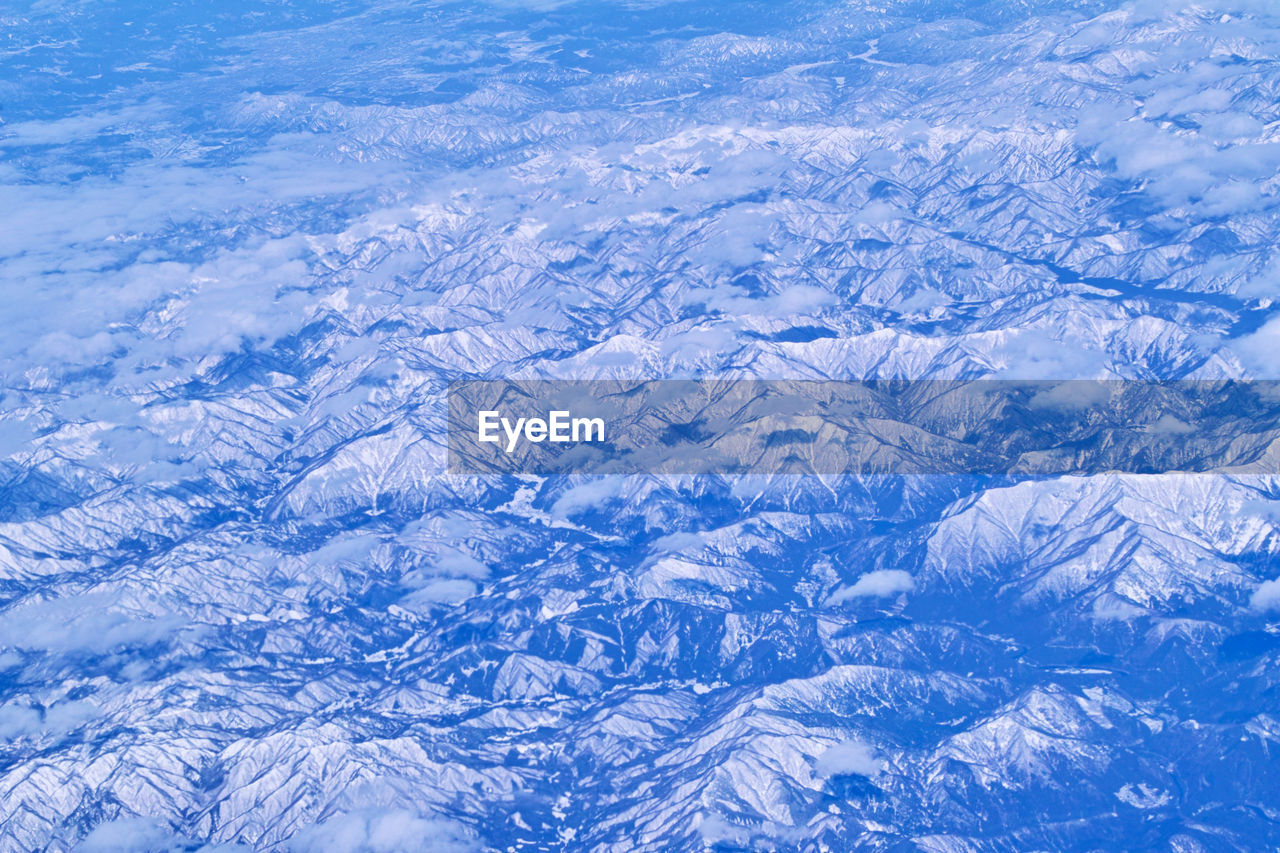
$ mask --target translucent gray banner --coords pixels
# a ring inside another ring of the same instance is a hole
[[[1101,473],[1224,472],[1256,474],[1280,474],[1280,381],[1135,381],[876,380],[862,381],[665,380],[645,381],[467,380],[450,384],[448,394],[449,470],[461,474],[819,474],[890,475],[957,474],[1036,476]]]

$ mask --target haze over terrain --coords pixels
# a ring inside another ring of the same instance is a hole
[[[224,2],[193,4],[16,0],[0,21],[0,851],[920,850],[935,853],[1043,850],[1241,851],[1279,847],[1280,480],[1263,475],[1117,474],[1026,479],[967,476],[460,476],[446,471],[445,386],[454,379],[1279,378],[1280,9],[1268,0],[752,2]]]

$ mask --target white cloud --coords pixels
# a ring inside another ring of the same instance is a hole
[[[1156,435],[1167,436],[1183,435],[1195,432],[1195,428],[1170,414],[1166,413],[1154,423],[1148,427],[1148,432]]]
[[[57,653],[78,652],[105,653],[119,648],[151,644],[170,637],[184,625],[183,621],[176,616],[154,617],[149,614],[134,614],[122,611],[110,596],[100,593],[87,593],[15,606],[4,611],[0,626],[0,646]]]
[[[149,817],[131,816],[101,823],[94,827],[75,850],[79,853],[169,853],[180,850],[196,853],[249,853],[250,848],[235,843],[210,844],[201,846],[174,830],[163,821]]]
[[[296,853],[464,853],[478,848],[459,824],[441,819],[425,818],[410,811],[394,809],[380,812],[371,811],[350,813],[331,817],[300,833],[287,843],[287,849]]]
[[[1255,610],[1263,612],[1280,609],[1280,579],[1273,579],[1262,583],[1250,598],[1250,606]]]
[[[691,363],[707,357],[721,357],[723,353],[735,351],[739,345],[736,329],[728,324],[721,323],[713,325],[702,326],[675,334],[662,341],[661,352],[665,357],[674,359],[679,363]]]
[[[58,145],[98,136],[102,131],[128,125],[133,122],[148,120],[151,111],[145,106],[125,108],[117,112],[102,112],[72,116],[51,120],[22,122],[5,125],[0,130],[0,148],[30,146]]]
[[[717,287],[691,289],[685,297],[686,304],[702,304],[712,311],[721,311],[734,316],[767,316],[773,318],[797,315],[815,315],[840,301],[833,293],[819,287],[801,284],[792,285],[772,295],[750,296],[741,288],[733,285],[726,284]]]
[[[1011,331],[1007,336],[992,352],[991,359],[1005,366],[994,375],[998,378],[1033,380],[1039,379],[1054,380],[1093,379],[1105,376],[1108,358],[1099,341],[1078,338],[1063,340],[1056,337],[1062,331],[1043,328],[1025,328]]]
[[[674,554],[691,551],[702,550],[707,544],[703,536],[693,532],[674,532],[655,539],[651,545],[651,553],[659,553]]]
[[[490,575],[490,568],[473,556],[454,547],[444,546],[426,565],[405,575],[401,583],[414,590],[400,601],[401,605],[411,610],[424,610],[440,604],[457,604],[477,594],[480,582]],[[447,529],[453,525],[446,523],[443,527]]]
[[[360,534],[353,536],[338,536],[309,554],[308,561],[311,565],[327,567],[345,563],[363,563],[378,546],[382,540],[375,534]]]
[[[73,731],[99,715],[98,705],[84,700],[70,700],[52,706],[45,711],[44,730],[56,734],[60,734]]]
[[[1103,382],[1081,381],[1067,381],[1050,385],[1046,390],[1038,391],[1029,402],[1029,406],[1033,409],[1063,410],[1072,412],[1089,410],[1107,404],[1111,397],[1111,389]]]
[[[56,736],[73,731],[98,715],[98,707],[92,703],[81,700],[72,700],[53,705],[45,710],[42,716],[40,711],[32,707],[16,704],[0,705],[0,739],[8,739],[45,734]]]
[[[98,824],[86,837],[80,846],[76,848],[81,853],[165,853],[186,846],[183,839],[174,833],[171,828],[159,820],[143,817],[127,817]]]
[[[1269,319],[1262,327],[1250,334],[1233,341],[1229,345],[1245,368],[1249,377],[1256,379],[1273,379],[1280,378],[1280,316]]]
[[[828,600],[828,605],[834,605],[853,598],[866,597],[886,597],[909,591],[914,588],[914,580],[908,572],[900,570],[876,570],[860,577],[853,585],[836,591]]]
[[[774,228],[774,216],[767,207],[759,205],[738,204],[723,213],[715,227],[708,233],[706,242],[693,252],[692,256],[702,263],[711,264],[722,264],[731,269],[747,267],[765,258]]]
[[[604,477],[569,489],[555,501],[551,508],[551,514],[560,519],[566,519],[572,515],[603,506],[620,494],[624,484],[622,478],[612,477]]]
[[[818,757],[815,769],[819,776],[826,778],[843,775],[856,775],[874,778],[884,769],[884,762],[879,759],[875,749],[870,745],[857,740],[847,740],[831,747]]]
[[[751,839],[751,832],[745,828],[733,825],[718,815],[700,815],[696,820],[697,831],[704,842],[709,846],[717,843],[728,842],[740,846],[747,845]]]
[[[300,328],[310,317],[310,301],[301,297],[301,288],[315,286],[313,246],[301,231],[284,237],[257,235],[246,239],[186,240],[187,249],[173,243],[175,230],[198,236],[201,231],[321,198],[353,194],[384,184],[401,165],[386,163],[344,163],[332,155],[333,138],[321,135],[275,134],[238,161],[206,165],[177,156],[145,159],[110,174],[95,174],[67,184],[0,177],[5,204],[0,210],[0,279],[39,282],[39,287],[11,288],[5,294],[7,332],[0,344],[0,360],[7,375],[21,375],[35,366],[57,373],[62,367],[104,362],[131,369],[235,351],[245,341],[270,343]],[[124,112],[19,124],[4,128],[1,145],[50,144],[78,140],[128,121],[139,127],[164,127],[168,113],[164,104],[151,103]],[[165,316],[163,335],[153,328],[158,315]],[[198,257],[189,257],[192,242],[200,247]]]
[[[11,740],[39,732],[41,727],[41,717],[39,711],[31,707],[14,704],[0,706],[0,740]]]
[[[400,605],[410,610],[425,610],[439,604],[458,604],[476,594],[478,588],[475,583],[462,579],[438,578],[421,582],[421,586],[400,601]]]

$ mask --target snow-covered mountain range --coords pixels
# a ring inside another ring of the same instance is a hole
[[[557,0],[148,3],[13,0],[0,14],[0,851],[406,851],[481,850],[1259,851],[1280,848],[1280,478],[1259,474],[1105,474],[1024,479],[970,476],[464,476],[446,468],[445,387],[456,379],[1276,378],[1280,336],[1280,9],[1270,0],[880,0],[780,2]]]

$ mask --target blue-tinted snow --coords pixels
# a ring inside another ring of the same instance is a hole
[[[297,2],[139,3],[16,0],[0,13],[0,850],[527,850],[1260,850],[1277,848],[1278,482],[1261,478],[1101,476],[1014,484],[950,477],[871,483],[829,478],[478,480],[444,475],[442,387],[452,377],[743,376],[766,378],[1275,376],[1280,21],[1270,0],[1094,2]]]

